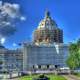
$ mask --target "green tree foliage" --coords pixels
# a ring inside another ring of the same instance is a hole
[[[69,56],[67,60],[67,64],[70,68],[71,69],[80,68],[80,39],[75,43],[70,44],[69,49]]]

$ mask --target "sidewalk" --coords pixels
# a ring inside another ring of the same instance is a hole
[[[63,75],[63,77],[64,77],[68,80],[80,80],[80,78],[77,77],[73,75]]]

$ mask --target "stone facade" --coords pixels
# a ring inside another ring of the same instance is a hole
[[[33,44],[27,44],[27,43],[23,45],[24,48],[23,49],[24,53],[23,51],[23,57],[24,55],[23,60],[23,70],[32,70],[37,69],[35,70],[39,69],[37,70],[42,69],[55,69],[56,67],[63,68],[61,67],[66,67],[66,62],[65,62],[67,57],[68,51],[68,46],[63,44],[53,44],[45,45],[47,44],[42,45],[38,45],[40,46]]]
[[[20,49],[12,50],[6,49],[4,46],[0,45],[0,72],[11,72],[18,71],[16,72],[22,71],[23,67],[23,63],[22,65],[23,61],[23,55],[21,50]]]

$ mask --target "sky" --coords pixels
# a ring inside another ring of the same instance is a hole
[[[24,15],[26,17],[26,21],[22,22],[21,21],[18,25],[17,23],[16,29],[17,27],[17,32],[13,35],[7,38],[6,43],[5,41],[4,45],[9,48],[13,48],[16,46],[14,45],[24,41],[31,41],[32,37],[32,32],[37,28],[39,23],[44,17],[44,16],[46,9],[50,11],[51,15],[51,17],[55,20],[59,27],[59,28],[63,29],[64,35],[63,34],[64,38],[63,36],[64,40],[64,43],[66,43],[74,41],[80,37],[80,0],[1,0],[5,2],[16,3],[20,4],[21,8],[21,12],[23,16]]]

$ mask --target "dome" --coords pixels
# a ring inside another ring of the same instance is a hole
[[[59,29],[56,23],[51,17],[49,12],[47,11],[45,14],[45,16],[43,20],[42,19],[38,26],[38,28],[34,31],[33,35],[33,39],[34,43],[63,43],[63,30]]]
[[[44,19],[40,21],[42,22],[39,23],[38,29],[47,29],[52,30],[57,28],[57,25],[55,21],[51,19],[50,14],[50,12],[48,11],[46,11]]]

